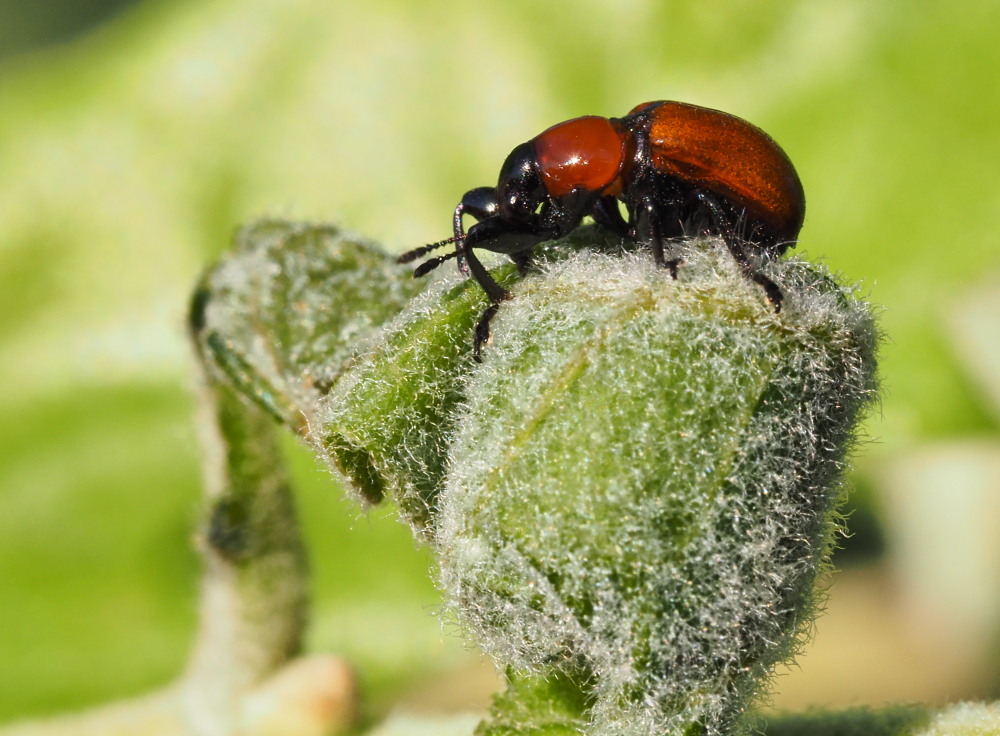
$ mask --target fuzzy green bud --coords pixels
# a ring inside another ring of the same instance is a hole
[[[313,438],[357,484],[396,497],[410,523],[436,547],[448,608],[510,675],[512,690],[498,700],[486,734],[554,733],[581,728],[595,734],[727,733],[761,694],[774,665],[789,658],[812,618],[816,583],[831,543],[846,456],[862,409],[875,399],[876,332],[869,308],[818,268],[798,259],[771,263],[767,272],[786,297],[778,315],[717,239],[689,243],[676,282],[644,253],[611,254],[595,232],[583,230],[538,272],[511,286],[513,298],[501,305],[482,366],[470,360],[473,327],[486,303],[476,284],[447,275],[384,327],[378,345],[357,359],[318,408]],[[524,704],[523,696],[561,717],[538,719],[539,708]]]
[[[524,281],[494,321],[494,339],[483,365],[468,374],[461,414],[454,423],[447,476],[438,503],[436,542],[449,607],[497,661],[526,677],[566,676],[583,683],[591,700],[583,719],[593,734],[728,733],[765,686],[773,665],[789,658],[811,619],[816,579],[830,546],[844,463],[860,413],[875,397],[876,333],[869,309],[819,269],[798,259],[771,264],[767,273],[782,289],[786,302],[778,315],[757,286],[741,274],[721,241],[691,243],[675,282],[644,253],[611,256],[589,250],[547,267],[544,274]]]

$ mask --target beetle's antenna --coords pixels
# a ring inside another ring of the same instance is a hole
[[[443,263],[458,256],[458,251],[454,251],[445,255],[429,259],[418,266],[413,272],[414,278],[418,278],[428,273],[436,268]]]
[[[461,238],[454,236],[453,237],[413,249],[404,253],[397,258],[397,263],[403,264],[411,262],[436,249],[451,243],[454,243]]]

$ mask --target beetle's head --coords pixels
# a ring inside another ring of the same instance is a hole
[[[496,192],[501,216],[520,221],[530,221],[539,206],[546,200],[547,192],[538,172],[537,156],[533,142],[529,141],[515,147],[508,156],[500,171]]]

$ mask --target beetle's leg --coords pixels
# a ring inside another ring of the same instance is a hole
[[[667,238],[682,234],[678,224],[667,223],[665,216],[675,216],[677,198],[672,177],[658,174],[651,164],[651,150],[648,125],[644,124],[631,129],[634,147],[632,162],[635,168],[634,179],[623,197],[629,212],[628,236],[636,240],[650,245],[656,265],[669,269],[672,278],[676,279],[680,258],[665,259],[664,242]]]
[[[673,278],[677,279],[677,269],[681,262],[681,258],[666,259],[663,245],[664,233],[662,214],[664,209],[657,200],[652,188],[648,188],[635,198],[635,208],[633,214],[633,237],[640,241],[649,243],[652,249],[655,263],[659,266],[667,268]]]
[[[465,254],[472,276],[484,291],[491,302],[496,304],[509,298],[509,293],[496,282],[488,271],[475,254],[473,250],[469,249]]]
[[[699,214],[707,214],[710,224],[709,231],[718,234],[728,243],[739,240],[737,233],[737,223],[738,217],[723,207],[719,200],[703,189],[694,189],[685,197],[684,210],[695,206]]]
[[[774,307],[776,313],[780,312],[783,299],[783,294],[777,285],[768,277],[755,267],[746,251],[744,241],[736,235],[736,225],[732,214],[727,214],[717,200],[708,193],[701,190],[697,190],[691,194],[706,210],[712,220],[714,229],[719,233],[725,242],[730,253],[739,265],[744,276],[758,284],[764,289],[767,299]]]
[[[509,292],[499,286],[470,248],[465,254],[473,277],[486,293],[492,303],[487,308],[482,315],[475,328],[473,357],[476,362],[482,362],[481,355],[481,347],[490,340],[490,322],[498,311],[500,302],[509,298]]]
[[[482,363],[481,351],[484,344],[488,343],[491,336],[489,325],[499,308],[499,304],[492,304],[483,313],[475,328],[473,357],[476,363]]]
[[[753,266],[741,242],[735,239],[731,240],[725,239],[726,244],[730,252],[739,265],[745,277],[760,285],[764,290],[768,300],[774,307],[776,313],[780,312],[783,300],[783,294],[777,285],[768,277]]]
[[[623,238],[628,236],[628,224],[622,216],[618,206],[618,201],[614,196],[607,195],[599,198],[594,204],[590,214],[592,215],[596,223],[610,230]]]
[[[506,254],[520,267],[529,263],[531,251],[536,244],[555,237],[555,233],[538,221],[528,222],[504,219],[494,215],[475,224],[466,235],[463,252],[472,276],[483,289],[491,303],[478,322],[475,333],[474,358],[479,362],[481,348],[489,339],[490,334],[489,325],[501,302],[509,298],[509,293],[496,282],[475,254],[476,249],[483,249]]]
[[[470,215],[481,221],[489,217],[496,215],[499,211],[495,187],[479,187],[469,191],[464,195],[455,209],[453,217],[453,232],[457,244],[456,249],[458,253],[458,265],[461,273],[468,274],[469,270],[466,262],[464,241],[466,234],[463,223],[463,215]]]
[[[523,222],[496,216],[480,221],[470,228],[465,238],[464,251],[467,255],[475,248],[505,254],[515,259],[516,254],[530,252],[537,244],[557,237],[558,233],[537,221]]]
[[[527,250],[529,251],[521,251],[510,254],[511,258],[521,275],[525,275],[531,268],[534,262],[533,255],[533,251]]]

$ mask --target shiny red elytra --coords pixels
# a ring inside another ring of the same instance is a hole
[[[475,358],[489,335],[489,322],[508,293],[495,282],[473,251],[481,249],[508,254],[520,268],[528,267],[535,245],[567,235],[587,216],[622,237],[650,245],[656,263],[669,269],[675,278],[680,259],[665,257],[669,240],[705,232],[721,236],[746,277],[761,285],[776,311],[780,310],[783,294],[760,270],[760,262],[778,256],[796,242],[806,212],[803,187],[788,156],[764,131],[728,113],[679,102],[659,101],[639,105],[622,118],[582,117],[559,123],[513,149],[503,164],[496,187],[480,187],[466,192],[454,211],[454,237],[404,253],[398,261],[407,263],[451,242],[456,250],[423,262],[414,273],[418,277],[456,256],[463,271],[470,271],[492,302],[476,326]],[[463,215],[470,215],[478,221],[465,232]],[[628,218],[623,218],[617,201],[624,203]]]

